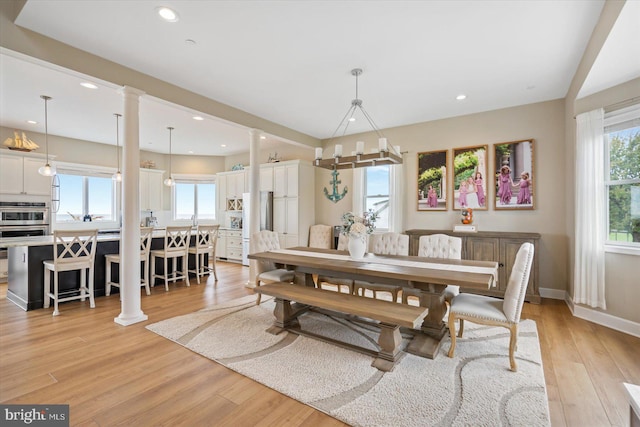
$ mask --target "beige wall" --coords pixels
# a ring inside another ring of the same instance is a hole
[[[534,177],[537,190],[535,211],[494,211],[491,201],[487,211],[474,211],[474,221],[480,230],[536,232],[542,235],[539,254],[541,265],[540,288],[565,289],[567,280],[566,233],[564,221],[565,195],[561,185],[564,178],[565,153],[564,146],[564,100],[546,102],[394,128],[385,130],[385,135],[393,145],[400,145],[404,153],[405,195],[405,215],[404,228],[451,229],[459,220],[459,213],[451,208],[444,212],[417,212],[417,153],[422,151],[449,150],[466,146],[487,145],[492,154],[492,144],[525,139],[535,140],[534,163]],[[323,195],[323,187],[331,191],[329,183],[331,177],[329,171],[319,170],[316,174],[316,222],[338,225],[343,212],[351,210],[351,189],[344,200],[334,204]],[[368,140],[371,147],[378,142],[373,134],[340,138],[334,142],[344,144],[343,151],[348,153],[355,149],[355,141],[361,139]],[[352,186],[352,171],[346,170],[340,172],[341,185]],[[489,154],[489,170],[493,169],[493,156]],[[333,152],[333,140],[331,146],[325,147],[325,152]],[[494,194],[493,188],[489,188],[489,201]]]

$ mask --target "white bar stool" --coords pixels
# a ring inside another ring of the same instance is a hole
[[[95,308],[94,293],[94,273],[95,255],[97,243],[97,230],[54,230],[53,260],[44,260],[44,308],[48,308],[50,304],[50,299],[54,299],[54,307],[53,316],[59,315],[58,303],[78,299],[85,301],[88,294],[91,308]],[[80,270],[80,284],[78,289],[66,291],[62,295],[59,291],[59,272]],[[54,272],[54,286],[51,292],[50,273]],[[87,285],[87,269],[89,277]],[[79,295],[75,294],[79,291]]]
[[[215,255],[218,233],[220,225],[198,225],[195,236],[195,246],[189,247],[188,254],[195,254],[195,269],[187,271],[196,275],[197,283],[200,284],[200,277],[209,274],[213,271],[215,281],[218,280],[217,276]],[[207,265],[205,265],[205,255],[208,255],[213,267],[211,268]]]
[[[141,286],[145,286],[146,294],[150,296],[149,279],[149,257],[153,227],[140,227],[140,261],[142,262],[143,274],[143,278],[141,281]],[[106,266],[105,273],[105,290],[106,296],[110,295],[112,286],[115,287],[120,288],[120,282],[112,282],[112,263],[119,264],[120,262],[120,253],[116,254],[109,254],[105,255]]]
[[[168,282],[170,281],[175,282],[179,280],[185,280],[187,286],[190,286],[188,271],[188,254],[191,226],[177,227],[167,227],[164,239],[164,248],[160,250],[151,250],[151,266],[152,271],[151,280],[151,286],[155,286],[155,277],[163,278],[165,285],[165,290],[169,291]],[[156,257],[163,258],[163,275],[156,274],[155,270],[156,264]],[[172,272],[169,274],[168,265],[168,259],[173,259]],[[182,258],[182,270],[178,271],[177,264],[178,258]]]

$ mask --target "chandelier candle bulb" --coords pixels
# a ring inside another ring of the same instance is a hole
[[[380,152],[384,152],[388,151],[387,140],[386,138],[379,138],[379,150]]]
[[[342,145],[340,144],[336,144],[335,146],[334,157],[342,157]]]
[[[364,141],[357,141],[356,144],[356,154],[363,154],[364,152]]]
[[[322,159],[323,149],[321,147],[317,147],[316,149],[315,147],[315,160]]]

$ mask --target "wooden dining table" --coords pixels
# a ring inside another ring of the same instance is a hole
[[[438,353],[442,339],[446,335],[447,325],[443,319],[446,313],[444,291],[448,285],[454,285],[481,290],[496,286],[498,274],[498,263],[490,261],[460,260],[406,256],[380,255],[368,253],[361,259],[352,259],[346,251],[299,247],[250,254],[249,259],[274,263],[279,268],[284,268],[295,271],[298,284],[314,287],[313,275],[319,275],[400,286],[419,290],[419,306],[427,307],[429,311],[419,330],[407,331],[413,334],[413,338],[404,351],[433,359]]]

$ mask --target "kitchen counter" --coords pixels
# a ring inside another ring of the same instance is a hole
[[[0,246],[8,249],[8,280],[7,299],[25,310],[30,310],[42,308],[44,304],[44,274],[43,261],[53,259],[53,236],[41,236],[21,237],[0,239]],[[97,243],[94,268],[94,291],[96,297],[105,295],[105,275],[106,269],[105,254],[119,254],[120,234],[100,234],[97,238]],[[59,291],[73,290],[77,288],[78,277],[77,272],[60,272]],[[151,249],[163,249],[165,232],[159,229],[153,231]],[[118,269],[114,267],[112,271],[113,280],[118,282]],[[158,273],[162,272],[162,262],[157,262],[155,268]],[[194,260],[189,260],[190,268],[193,269]]]

